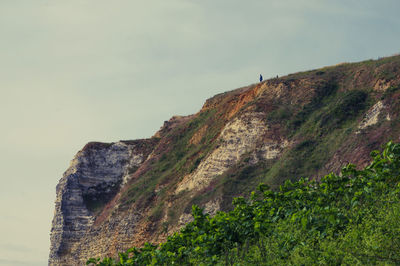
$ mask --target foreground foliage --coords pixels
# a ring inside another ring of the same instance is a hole
[[[212,219],[194,204],[192,210],[194,221],[186,225],[180,232],[169,236],[167,241],[157,246],[147,243],[143,248],[132,248],[119,255],[119,261],[109,257],[102,260],[91,258],[86,264],[103,265],[232,265],[264,265],[287,264],[303,265],[318,264],[330,264],[362,265],[369,264],[396,265],[400,264],[400,144],[389,142],[382,153],[376,151],[372,153],[373,163],[361,170],[350,164],[343,168],[340,175],[329,174],[318,182],[302,178],[296,182],[287,181],[278,191],[271,191],[267,185],[260,185],[258,191],[251,194],[250,199],[236,198],[233,202],[235,209],[230,212],[220,212]]]

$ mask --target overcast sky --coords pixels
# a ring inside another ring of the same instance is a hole
[[[46,265],[49,251],[49,235],[54,208],[55,187],[76,152],[90,141],[114,141],[150,137],[172,115],[185,115],[197,112],[207,98],[219,93],[256,82],[260,73],[266,78],[339,63],[357,61],[400,53],[400,0],[343,0],[339,1],[317,0],[167,0],[137,1],[133,0],[0,0],[0,180],[0,265]]]

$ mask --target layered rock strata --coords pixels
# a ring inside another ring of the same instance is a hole
[[[151,145],[148,141],[122,141],[115,143],[108,144],[100,143],[89,143],[80,151],[77,154],[59,182],[56,189],[55,211],[51,231],[51,248],[50,252],[49,265],[55,265],[68,264],[69,257],[73,252],[79,242],[94,222],[94,217],[97,210],[102,208],[117,192],[122,184],[129,178],[129,172],[133,169],[138,168],[148,155],[148,147],[142,149],[143,142],[147,145]]]

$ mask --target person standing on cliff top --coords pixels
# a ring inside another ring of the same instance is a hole
[[[259,79],[260,81],[261,83],[263,80],[263,78],[261,74],[260,75]]]

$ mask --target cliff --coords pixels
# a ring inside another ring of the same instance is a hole
[[[272,79],[217,95],[207,101],[198,113],[190,116],[170,118],[151,139],[109,143],[89,143],[77,154],[57,186],[55,210],[51,234],[49,265],[83,265],[89,257],[115,256],[119,252],[133,246],[141,246],[145,241],[160,242],[191,219],[190,212],[192,204],[198,204],[211,214],[219,210],[230,210],[232,197],[248,194],[260,181],[276,188],[285,180],[307,176],[315,178],[330,172],[337,172],[349,161],[362,167],[369,163],[369,153],[390,139],[400,140],[400,56],[386,58],[351,64],[343,64]]]

